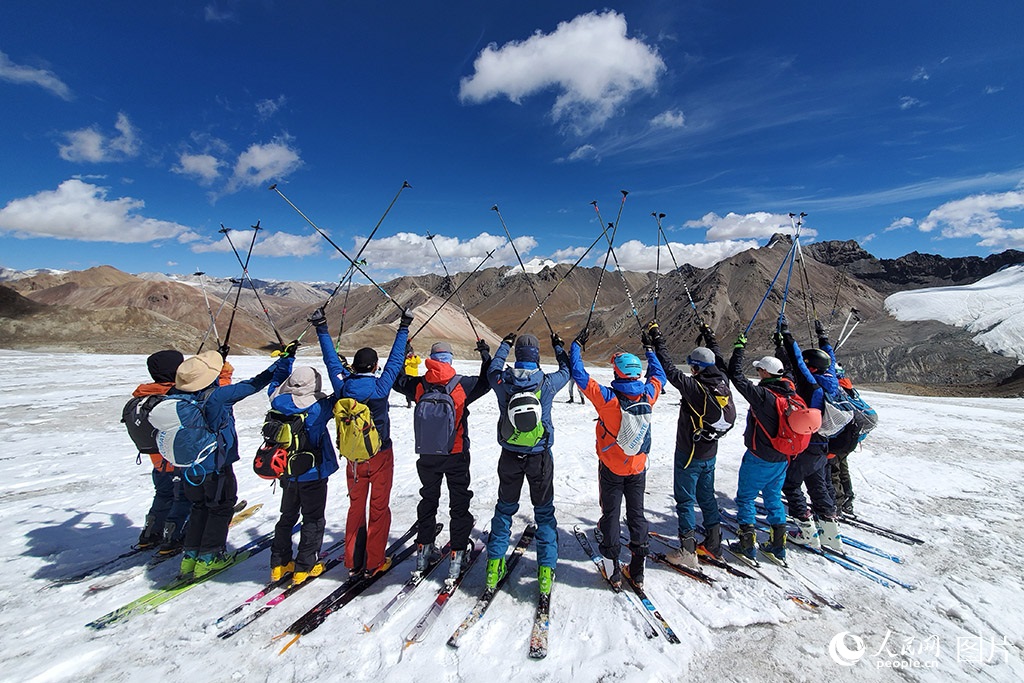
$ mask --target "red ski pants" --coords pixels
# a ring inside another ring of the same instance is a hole
[[[349,508],[346,525],[345,564],[348,569],[363,566],[371,572],[383,564],[391,523],[390,498],[394,469],[394,457],[392,447],[380,451],[369,460],[359,463],[348,462],[346,469],[349,499]],[[365,563],[356,556],[357,540],[360,530],[365,530]]]

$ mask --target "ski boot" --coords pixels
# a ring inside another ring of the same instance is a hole
[[[294,572],[295,564],[291,561],[286,563],[272,566],[270,575],[270,579],[273,583],[279,581],[289,574]]]
[[[729,547],[732,551],[753,563],[757,561],[756,554],[757,550],[756,543],[756,532],[753,524],[740,524],[737,533],[737,540],[731,543]]]
[[[645,558],[649,549],[645,546],[632,551],[631,559],[628,568],[628,572],[630,580],[638,589],[642,589],[644,582]]]
[[[180,565],[179,576],[184,577],[188,577],[193,575],[198,561],[198,551],[194,550],[185,550]]]
[[[761,552],[778,565],[788,566],[786,562],[786,550],[787,526],[785,524],[771,526],[769,540],[761,545]]]
[[[617,559],[606,558],[602,558],[602,565],[606,576],[615,590],[621,590],[622,584],[622,574],[620,564]]]
[[[152,515],[147,515],[145,519],[145,524],[136,545],[136,549],[149,549],[159,546],[162,542],[162,536],[155,528],[155,517]]]
[[[506,562],[503,556],[498,558],[493,558],[488,560],[486,574],[486,589],[490,591],[495,590],[501,579],[506,575],[507,571]]]
[[[542,565],[538,567],[538,579],[539,593],[543,595],[550,595],[554,578],[554,568]]]
[[[416,563],[416,568],[413,573],[413,578],[419,578],[423,576],[429,566],[431,566],[440,559],[440,552],[436,547],[434,543],[427,543],[425,544],[419,544],[417,548]]]
[[[800,530],[789,533],[789,540],[800,545],[812,548],[820,548],[819,530],[816,524],[811,518],[803,519],[798,518],[795,520]]]
[[[705,536],[700,548],[708,555],[718,560],[722,560],[721,535],[721,528],[720,524],[713,524],[705,528]]]
[[[234,560],[234,556],[223,551],[215,553],[205,553],[197,558],[194,570],[195,579],[199,579],[213,573],[219,572],[232,564]]]
[[[462,573],[464,564],[468,563],[468,557],[472,548],[472,543],[470,542],[466,549],[452,551],[450,557],[449,573],[445,581],[445,586],[448,591],[453,590],[455,585]]]
[[[821,546],[838,553],[845,554],[845,548],[842,541],[838,525],[835,519],[820,519],[818,528]]]
[[[292,585],[297,585],[302,583],[311,577],[316,577],[323,573],[326,569],[324,564],[318,561],[313,567],[307,570],[296,570],[293,575],[292,581]]]
[[[698,570],[698,562],[696,552],[696,541],[692,530],[691,530],[680,536],[680,547],[665,555],[665,560],[674,565],[685,568],[694,570]]]

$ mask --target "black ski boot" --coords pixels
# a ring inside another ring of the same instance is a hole
[[[701,547],[706,553],[716,559],[722,559],[721,536],[721,528],[720,524],[714,524],[705,528],[705,535]]]
[[[787,524],[771,525],[769,541],[761,545],[761,551],[770,559],[774,562],[783,566],[788,566],[786,563],[786,540],[788,535]]]

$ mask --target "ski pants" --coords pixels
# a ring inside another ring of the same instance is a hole
[[[271,551],[271,567],[287,565],[292,559],[292,532],[301,512],[302,520],[299,542],[295,559],[295,571],[308,571],[318,562],[325,529],[325,515],[328,486],[327,478],[313,481],[305,481],[281,480],[282,496],[280,509],[281,515],[275,527],[275,533]]]
[[[151,507],[147,516],[152,518],[152,526],[148,531],[160,536],[163,532],[166,524],[173,524],[174,528],[170,541],[180,541],[184,538],[185,528],[192,504],[185,494],[185,482],[178,472],[174,471],[167,472],[154,468],[152,472],[152,480],[154,485],[155,493]]]
[[[192,506],[183,544],[185,552],[194,551],[201,555],[225,551],[230,522],[233,515],[233,508],[237,501],[237,482],[231,465],[227,465],[222,471],[208,474],[197,487],[185,481],[185,493]]]
[[[436,536],[435,529],[437,512],[440,498],[442,481],[446,479],[449,493],[450,517],[450,531],[451,549],[456,550],[467,548],[474,521],[469,509],[473,494],[470,488],[470,453],[466,451],[458,454],[442,455],[421,455],[417,462],[417,472],[421,481],[420,500],[417,509],[417,544],[434,543]]]
[[[783,490],[789,512],[793,517],[804,520],[810,519],[812,509],[815,516],[821,519],[835,519],[835,501],[826,481],[829,475],[827,452],[811,447],[790,461],[783,486]],[[809,510],[802,488],[805,483],[811,502],[811,510]]]
[[[844,455],[837,455],[830,463],[829,476],[834,488],[834,494],[837,504],[852,502],[855,498],[852,485],[852,480],[847,459],[849,454]]]
[[[349,570],[363,568],[373,571],[384,563],[391,522],[390,497],[393,482],[394,466],[393,447],[381,450],[370,459],[359,463],[347,462],[346,470],[349,504],[346,527],[345,564]],[[358,556],[364,545],[357,542],[361,535],[365,536],[364,556]]]
[[[512,522],[512,518],[519,509],[519,503],[524,477],[528,483],[537,527],[537,560],[539,566],[555,567],[557,562],[557,529],[553,493],[553,458],[550,448],[536,454],[524,454],[502,449],[498,462],[497,470],[499,481],[498,496],[487,546],[488,559],[503,558],[508,550]]]
[[[786,524],[786,512],[781,499],[782,487],[786,477],[787,461],[773,462],[765,461],[747,449],[743,456],[739,471],[736,498],[737,520],[740,525],[755,525],[755,499],[760,493],[767,511],[767,521],[770,526]]]
[[[688,467],[685,463],[690,459],[689,454],[677,450],[675,457],[673,489],[677,515],[679,533],[681,537],[694,530],[696,525],[696,517],[693,504],[698,504],[701,509],[704,527],[720,524],[720,517],[715,492],[715,475],[716,457],[703,460],[691,460]]]
[[[599,463],[599,497],[601,509],[601,515],[598,526],[602,536],[599,545],[601,553],[605,558],[618,559],[621,547],[620,538],[621,530],[620,523],[622,503],[625,499],[627,525],[630,537],[629,548],[634,555],[646,556],[648,548],[648,522],[645,516],[644,503],[646,479],[646,472],[625,476],[617,475],[607,468],[603,463]]]

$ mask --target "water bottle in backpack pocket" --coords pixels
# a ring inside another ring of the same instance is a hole
[[[500,411],[499,426],[499,439],[507,443],[518,446],[531,447],[536,446],[544,436],[545,432],[542,422],[542,406],[540,400],[541,390],[518,392],[510,396],[504,410]]]
[[[413,416],[414,430],[415,452],[421,455],[447,455],[452,453],[457,429],[455,401],[451,394],[462,378],[457,374],[445,385],[427,383],[424,379],[422,386],[424,390],[417,401]]]
[[[158,450],[164,459],[176,467],[183,469],[186,481],[193,485],[201,483],[207,473],[216,471],[216,455],[218,447],[218,437],[216,431],[207,422],[203,409],[212,389],[198,396],[186,394],[177,394],[158,397],[159,401],[149,411],[149,423],[157,430],[156,441]]]

